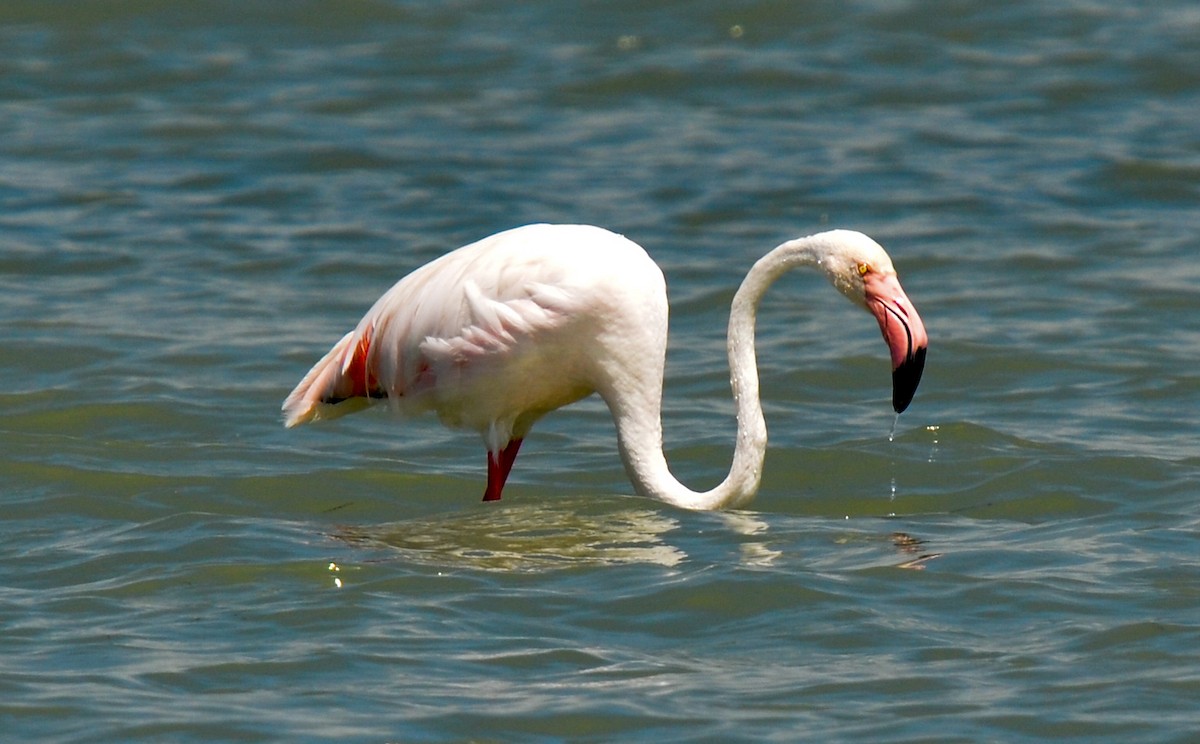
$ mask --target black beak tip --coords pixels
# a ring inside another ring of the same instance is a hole
[[[912,355],[893,371],[893,407],[897,414],[904,412],[911,402],[919,385],[925,364],[927,347],[918,347]]]

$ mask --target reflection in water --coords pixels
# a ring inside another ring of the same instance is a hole
[[[436,515],[425,519],[362,527],[344,526],[332,535],[347,542],[399,551],[405,559],[433,565],[504,571],[540,571],[584,565],[645,563],[673,567],[688,557],[680,549],[663,541],[664,534],[679,527],[677,520],[653,509],[590,510],[575,500],[568,503],[519,504]]]
[[[914,555],[915,557],[897,565],[898,568],[917,570],[923,570],[927,562],[940,557],[941,553],[923,553],[925,540],[913,536],[907,533],[899,532],[894,532],[891,537],[894,546],[903,553]]]
[[[474,569],[513,572],[539,572],[584,566],[644,564],[675,568],[690,557],[685,550],[667,539],[668,534],[683,527],[670,509],[636,508],[612,508],[612,501],[576,499],[547,502],[503,505],[444,513],[414,520],[362,526],[348,525],[338,527],[331,537],[362,547],[385,550],[401,560],[448,569]],[[779,566],[786,553],[776,547],[787,543],[762,515],[745,510],[705,514],[727,530],[726,536],[717,538],[722,544],[736,543],[739,565],[760,568]],[[839,545],[867,545],[887,541],[904,559],[899,568],[920,569],[942,554],[929,552],[923,539],[901,532],[846,533],[833,541]],[[335,586],[341,587],[340,566],[329,564]],[[873,550],[870,563],[879,559]]]
[[[892,563],[895,557],[889,556],[887,560],[888,564],[899,568],[913,570],[924,570],[927,563],[941,557],[944,553],[928,551],[927,541],[920,537],[904,532],[895,531],[890,533],[880,533],[876,532],[845,534],[834,540],[835,544],[845,546],[857,544],[878,544],[882,541],[887,541],[903,560],[899,563]],[[878,565],[878,555],[874,550],[868,561],[871,565]]]
[[[353,545],[388,551],[402,560],[449,569],[536,572],[590,565],[650,564],[674,568],[689,558],[689,554],[666,539],[667,534],[682,527],[670,510],[640,509],[611,509],[611,503],[571,499],[551,503],[517,504],[448,512],[411,521],[339,527],[332,536]],[[780,535],[770,536],[770,524],[752,511],[720,511],[709,514],[736,537],[721,540],[737,540],[738,563],[749,568],[776,566],[786,554],[774,547]],[[907,533],[853,534],[833,540],[837,545],[862,544],[886,540],[905,558],[898,568],[918,570],[942,554],[925,551],[925,541]],[[340,566],[329,564],[335,587],[341,587]]]
[[[767,523],[757,518],[751,512],[718,512],[719,517],[731,531],[748,538],[760,535],[765,535],[768,529]],[[758,539],[744,541],[740,547],[742,565],[763,567],[772,565],[783,553],[768,547],[765,539]]]

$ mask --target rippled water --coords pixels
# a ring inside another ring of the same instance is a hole
[[[0,720],[7,735],[26,741],[1035,741],[1190,742],[1200,734],[1200,510],[1198,498],[1200,147],[1200,13],[1190,2],[834,3],[301,3],[17,0],[0,6],[0,271],[1,365]],[[674,307],[664,424],[674,470],[688,484],[710,486],[726,471],[733,431],[722,336],[731,291],[754,257],[784,239],[836,225],[867,231],[889,247],[932,338],[927,377],[892,440],[886,355],[875,328],[814,276],[788,278],[762,307],[760,357],[772,444],[762,489],[750,512],[687,513],[631,496],[604,405],[592,399],[545,419],[526,445],[502,503],[482,505],[483,452],[475,437],[373,411],[323,427],[283,431],[277,407],[300,376],[402,274],[456,245],[529,221],[601,223],[642,243],[666,269]]]

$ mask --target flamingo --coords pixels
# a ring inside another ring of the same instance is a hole
[[[598,392],[615,419],[619,453],[636,492],[687,509],[737,508],[751,501],[759,486],[768,436],[760,400],[754,341],[757,306],[770,285],[785,272],[799,266],[818,266],[845,297],[874,314],[890,352],[893,374],[893,406],[898,415],[910,404],[922,375],[928,340],[922,320],[900,285],[890,257],[877,242],[857,231],[834,230],[784,242],[755,263],[733,298],[728,329],[728,352],[738,428],[731,470],[720,484],[704,493],[691,490],[671,475],[662,447],[661,403],[668,327],[668,303],[663,272],[641,246],[622,236],[595,226],[535,224],[506,230],[453,251],[409,273],[378,299],[352,332],[347,333],[307,374],[282,404],[286,427],[337,417],[385,400],[404,415],[433,410],[445,425],[479,431],[487,450],[487,482],[483,501],[498,500],[524,438],[542,415]]]

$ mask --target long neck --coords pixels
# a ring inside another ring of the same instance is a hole
[[[644,380],[626,390],[628,395],[605,396],[617,423],[620,452],[628,474],[639,493],[683,508],[698,509],[734,508],[743,505],[752,499],[759,487],[767,442],[767,431],[759,395],[759,382],[755,350],[755,320],[759,303],[769,287],[784,273],[795,266],[818,263],[814,247],[806,238],[782,244],[759,260],[745,277],[732,302],[727,342],[732,388],[736,409],[737,433],[732,465],[728,474],[720,484],[706,492],[693,491],[678,481],[670,472],[662,447],[661,398],[661,374],[657,385],[647,385]]]

